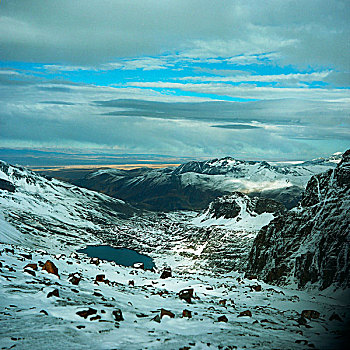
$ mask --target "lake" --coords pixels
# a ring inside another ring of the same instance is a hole
[[[113,261],[119,265],[128,266],[132,266],[136,263],[143,263],[146,270],[147,269],[152,269],[155,265],[152,258],[146,255],[141,254],[134,250],[125,248],[114,248],[108,245],[101,245],[99,246],[88,246],[85,248],[77,250],[78,253],[84,253],[90,257],[94,257],[105,260],[109,261]]]

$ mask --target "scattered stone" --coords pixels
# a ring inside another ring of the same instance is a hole
[[[97,313],[97,310],[96,309],[88,308],[88,310],[86,310],[80,311],[75,313],[78,315],[86,319],[88,316],[93,315]]]
[[[240,317],[248,316],[251,317],[252,315],[252,314],[250,310],[247,310],[240,312],[241,313],[237,316]]]
[[[301,314],[301,317],[303,317],[307,318],[311,320],[312,319],[318,319],[320,317],[320,313],[318,311],[312,310],[303,310]]]
[[[72,273],[74,274],[70,274],[68,278],[69,282],[73,284],[74,285],[78,285],[81,280],[81,275],[78,273]]]
[[[178,294],[179,296],[179,298],[184,300],[188,303],[191,303],[191,298],[193,298],[194,289],[192,288],[188,289],[181,290]]]
[[[54,297],[52,296],[59,297],[59,291],[58,289],[54,289],[54,290],[50,292],[47,294],[47,298]]]
[[[223,316],[218,317],[218,322],[228,322],[228,320],[226,316],[225,315],[221,315]]]
[[[161,311],[160,316],[161,320],[164,316],[169,316],[171,318],[175,318],[175,314],[168,310],[162,308]]]
[[[29,268],[34,270],[37,271],[38,269],[38,265],[35,263],[31,263],[27,264],[24,268],[25,269]]]
[[[28,253],[30,254],[23,253],[20,253],[19,255],[29,260],[33,259],[32,258],[32,254]]]
[[[334,313],[330,316],[329,320],[331,321],[336,320],[341,322],[343,321],[342,319],[337,313],[333,312]]]
[[[97,315],[92,317],[91,316],[90,321],[93,321],[101,319],[101,316],[99,315]]]
[[[172,277],[172,271],[170,267],[165,267],[162,271],[160,278],[162,279],[166,279],[167,278]]]
[[[159,315],[156,315],[153,319],[152,317],[152,321],[154,321],[158,323],[162,322],[161,321],[161,319]]]
[[[96,275],[95,280],[95,282],[103,282],[105,279],[105,275],[103,274],[99,274],[101,275]]]
[[[90,264],[95,264],[97,267],[100,263],[100,260],[99,259],[95,257],[96,258],[91,258],[90,260]]]
[[[261,285],[257,284],[259,285],[255,285],[251,286],[251,289],[257,292],[260,292],[262,289]]]
[[[40,313],[43,313],[44,315],[48,315],[47,311],[44,310],[40,310]]]
[[[219,305],[224,306],[225,308],[226,304],[226,299],[221,299],[223,300],[219,300]]]
[[[117,309],[112,312],[112,313],[115,319],[115,321],[123,321],[124,319],[122,313],[123,312],[119,309]]]
[[[305,317],[302,316],[298,318],[297,321],[299,325],[305,325],[305,326],[307,325],[307,321]]]
[[[191,318],[192,318],[192,312],[190,310],[184,309],[182,313],[182,317]]]
[[[29,274],[35,277],[36,275],[35,271],[31,269],[24,269],[24,272]]]
[[[253,275],[249,274],[247,275],[246,273],[245,278],[246,278],[250,280],[257,279],[257,275]]]
[[[134,286],[135,284],[134,280],[129,280],[128,283],[129,286]]]
[[[135,269],[143,269],[144,271],[144,263],[134,263],[133,266]]]
[[[47,260],[45,264],[43,265],[42,270],[45,270],[49,273],[54,274],[59,277],[58,270],[58,269],[52,261],[48,260]]]
[[[77,326],[76,327],[76,328],[81,329],[85,328],[85,326],[83,325],[79,325]]]

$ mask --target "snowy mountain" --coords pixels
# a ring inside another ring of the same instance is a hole
[[[299,164],[280,164],[272,165],[263,161],[247,161],[237,160],[229,157],[205,161],[195,161],[184,164],[176,168],[156,169],[138,169],[129,171],[112,169],[104,169],[93,172],[80,179],[66,178],[66,180],[83,187],[102,192],[111,196],[122,199],[146,209],[162,211],[180,210],[200,210],[206,208],[216,197],[232,193],[236,191],[242,192],[251,196],[261,196],[279,200],[289,209],[296,205],[307,182],[311,176],[335,167],[340,155],[336,154],[327,159],[323,158]]]
[[[107,232],[109,227],[121,222],[135,213],[135,209],[123,201],[109,197],[103,194],[85,189],[54,179],[45,178],[25,168],[15,167],[0,161],[0,214],[9,222],[25,234],[19,238],[6,236],[6,232],[1,232],[3,242],[18,243],[22,240],[30,242],[32,245],[46,247],[48,238],[59,247],[63,244],[79,245],[79,242],[93,239],[98,242],[98,237]]]
[[[260,198],[251,199],[243,194],[236,193],[212,202],[203,218],[216,219],[216,224],[208,226],[196,226],[193,222],[199,214],[191,212],[159,213],[139,212],[124,202],[107,196],[53,179],[44,178],[28,170],[12,166],[2,162],[0,166],[0,317],[0,348],[37,349],[219,349],[303,349],[308,348],[331,349],[342,348],[347,343],[346,328],[350,318],[349,294],[345,291],[300,291],[286,287],[280,288],[258,280],[251,274],[244,277],[242,272],[236,271],[246,260],[259,225],[241,227],[241,222],[264,218],[269,221],[285,210],[276,202]],[[151,256],[157,266],[154,271],[122,266],[103,259],[92,259],[76,250],[91,244],[104,244],[135,249]],[[343,162],[335,173],[339,186],[334,191],[342,188],[346,175]],[[311,205],[318,195],[311,190],[305,205]],[[229,226],[221,225],[219,220],[233,220]]]
[[[249,272],[256,274],[267,282],[282,284],[294,284],[300,288],[312,285],[324,289],[332,285],[345,288],[350,286],[350,153],[349,149],[343,156],[341,161],[336,168],[312,177],[308,183],[300,203],[298,207],[277,217],[267,226],[262,228],[255,240],[249,259]]]

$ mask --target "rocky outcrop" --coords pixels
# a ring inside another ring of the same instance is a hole
[[[298,207],[277,217],[266,226],[261,229],[255,240],[249,256],[248,269],[249,273],[255,274],[267,282],[278,284],[293,284],[300,288],[312,286],[322,289],[332,286],[345,288],[350,286],[350,149],[343,156],[341,161],[336,168],[314,176],[309,181],[300,203]]]

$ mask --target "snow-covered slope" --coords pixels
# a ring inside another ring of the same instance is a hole
[[[249,268],[252,273],[257,274],[266,281],[281,284],[293,283],[300,287],[312,285],[324,289],[332,285],[345,288],[350,288],[350,149],[343,156],[342,160],[335,169],[313,176],[309,182],[301,200],[299,207],[278,217],[260,231],[255,240],[249,259]]]
[[[97,192],[85,189],[53,179],[49,179],[38,175],[25,168],[15,167],[0,161],[0,218],[3,222],[4,218],[11,223],[23,234],[21,239],[37,246],[46,246],[48,238],[60,248],[63,243],[77,246],[81,242],[92,240],[98,241],[99,235],[108,230],[108,226],[114,225],[135,212],[135,210],[124,202]],[[7,242],[12,239],[19,240],[18,236],[11,231],[3,229],[0,237],[2,242]],[[28,235],[32,237],[27,239]]]
[[[282,201],[288,209],[292,207],[298,202],[301,193],[311,176],[335,167],[339,155],[334,155],[328,159],[319,159],[299,164],[271,165],[266,162],[237,160],[229,157],[205,161],[195,161],[184,164],[176,168],[156,169],[140,169],[128,171],[109,169],[98,170],[89,174],[84,178],[79,180],[72,180],[75,184],[105,193],[109,195],[123,199],[133,204],[154,210],[195,209],[204,209],[213,200],[217,197],[237,191],[253,196],[260,195]]]
[[[274,218],[274,214],[280,213],[284,210],[283,205],[270,199],[260,198],[255,197],[251,198],[239,192],[234,192],[233,194],[220,197],[213,201],[209,206],[205,212],[201,214],[192,221],[193,224],[200,227],[203,226],[223,226],[230,229],[240,231],[256,232],[269,223]]]

